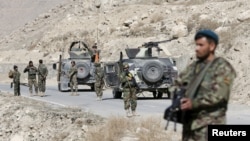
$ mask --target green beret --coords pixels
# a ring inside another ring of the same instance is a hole
[[[219,39],[218,35],[214,32],[210,30],[206,29],[205,30],[201,30],[197,32],[195,36],[195,40],[200,36],[204,36],[212,39],[212,41],[213,39],[216,45],[219,43]]]

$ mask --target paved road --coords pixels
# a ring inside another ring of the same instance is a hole
[[[96,97],[95,93],[87,90],[79,92],[80,96],[70,96],[70,92],[62,92],[64,93],[58,91],[56,86],[48,86],[46,93],[47,93],[46,97],[42,97],[34,96],[29,98],[43,101],[48,102],[62,106],[74,106],[81,107],[84,111],[91,112],[98,114],[102,116],[107,117],[114,115],[124,115],[125,113],[123,109],[123,103],[122,99],[113,99],[112,96],[111,90],[104,91],[103,101],[96,101]],[[151,97],[145,97],[141,95],[138,100],[138,107],[137,109],[141,116],[163,116],[163,113],[166,107],[169,106],[171,101],[165,98],[161,99],[154,99]],[[250,124],[250,108],[249,106],[234,104],[230,104],[229,109],[227,114],[228,120],[227,118],[228,124]],[[10,88],[9,85],[4,84],[0,84],[0,90],[3,91],[13,92],[13,89]],[[21,95],[24,96],[29,97],[28,92],[28,87],[21,86]]]

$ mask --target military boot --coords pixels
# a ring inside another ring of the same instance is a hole
[[[97,101],[102,101],[102,97],[100,96],[98,96],[97,99]]]
[[[76,96],[80,96],[79,95],[76,91],[74,95]]]
[[[131,114],[129,109],[126,110],[126,115],[127,117],[131,117]]]
[[[44,92],[41,92],[40,95],[42,97],[44,97]]]
[[[100,101],[100,97],[98,95],[96,99],[98,101]]]
[[[134,116],[138,116],[140,115],[135,112],[137,111],[132,111],[132,115]]]

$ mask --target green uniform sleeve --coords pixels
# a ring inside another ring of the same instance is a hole
[[[197,94],[197,96],[196,98],[192,100],[192,107],[193,109],[202,108],[207,108],[222,104],[223,103],[228,102],[230,94],[230,91],[234,80],[236,76],[236,74],[234,70],[230,65],[230,64],[225,63],[223,64],[219,64],[217,68],[211,73],[211,80],[203,80],[203,83],[201,84],[206,85],[207,90],[203,91],[201,89],[201,92]]]
[[[70,75],[72,78],[72,74],[73,75],[77,73],[77,68],[75,66],[71,68]]]
[[[120,75],[120,82],[123,83],[127,82],[126,76],[124,72],[123,71]]]

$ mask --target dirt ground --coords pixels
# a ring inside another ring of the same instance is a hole
[[[91,47],[96,41],[101,52],[101,61],[104,62],[118,60],[120,51],[124,52],[124,48],[136,48],[149,41],[155,41],[172,40],[168,42],[160,44],[163,51],[160,56],[177,58],[177,68],[181,71],[194,57],[194,46],[193,39],[194,35],[199,29],[208,28],[214,30],[220,37],[220,42],[216,54],[225,58],[231,63],[237,72],[237,76],[232,91],[230,102],[250,105],[250,75],[249,71],[250,49],[249,47],[250,43],[249,37],[250,31],[250,0],[244,0],[133,0],[53,0],[53,2],[46,0],[37,0],[36,2],[29,0],[14,0],[10,1],[0,0],[0,70],[0,83],[8,83],[11,81],[7,76],[8,72],[15,64],[19,66],[21,73],[23,82],[27,82],[27,74],[23,74],[22,70],[30,60],[34,61],[36,66],[41,57],[49,67],[48,85],[56,85],[56,73],[51,67],[53,63],[57,62],[60,54],[62,54],[64,58],[68,57],[67,51],[69,46],[72,41],[84,41]],[[80,110],[76,108],[62,108],[30,100],[23,97],[14,97],[9,94],[0,93],[0,106],[1,104],[0,117],[1,126],[0,133],[0,140],[9,140],[13,141],[30,140],[47,140],[52,139],[53,141],[70,140],[74,141],[91,139],[94,141],[100,139],[94,137],[95,132],[100,132],[101,136],[109,141],[119,139],[124,141],[141,140],[146,140],[141,136],[148,133],[148,130],[153,130],[155,134],[148,134],[152,137],[159,133],[163,140],[167,136],[162,130],[150,129],[150,126],[141,123],[142,128],[127,127],[126,124],[135,124],[128,121],[121,122],[128,128],[128,132],[120,132],[117,128],[113,128],[117,136],[113,138],[102,131],[106,129],[100,125],[108,126],[109,121],[104,125],[104,119],[98,116]],[[171,133],[167,135],[174,141],[179,134],[174,134],[172,139]],[[123,119],[112,118],[113,123]],[[148,123],[148,119],[144,121]]]
[[[216,31],[220,36],[220,44],[216,53],[218,56],[222,56],[229,60],[237,72],[237,78],[234,83],[231,101],[244,104],[249,104],[250,95],[248,86],[250,82],[249,70],[250,70],[248,61],[250,58],[249,37],[249,13],[250,2],[246,0],[213,0],[209,1],[201,0],[143,0],[132,0],[128,1],[116,0],[94,0],[67,0],[57,3],[53,2],[54,8],[47,7],[50,10],[46,10],[47,3],[45,2],[41,10],[38,3],[29,3],[41,11],[39,14],[32,12],[28,12],[33,18],[20,20],[16,20],[15,23],[20,25],[18,28],[14,26],[8,30],[8,34],[1,35],[0,46],[0,63],[8,66],[0,69],[1,75],[5,74],[12,68],[13,64],[27,64],[28,60],[32,60],[36,63],[41,58],[45,59],[45,63],[50,65],[58,60],[60,54],[67,58],[67,50],[71,42],[80,40],[86,42],[90,47],[97,41],[101,54],[101,58],[102,62],[113,61],[118,59],[119,52],[124,50],[124,48],[135,48],[140,46],[147,41],[159,41],[171,39],[176,39],[159,45],[164,51],[159,55],[177,58],[177,66],[180,71],[190,62],[190,58],[194,56],[194,50],[193,37],[196,31],[202,28],[209,28]],[[16,5],[23,5],[19,10],[20,16],[27,17],[27,4],[30,0],[26,0],[13,3],[5,2],[1,5],[5,13],[10,16],[17,13]],[[1,30],[11,22],[6,19],[1,24]],[[6,74],[1,81],[8,81]],[[51,73],[51,78],[55,77],[55,73]],[[26,75],[23,75],[24,80]],[[26,22],[23,26],[24,20]]]

